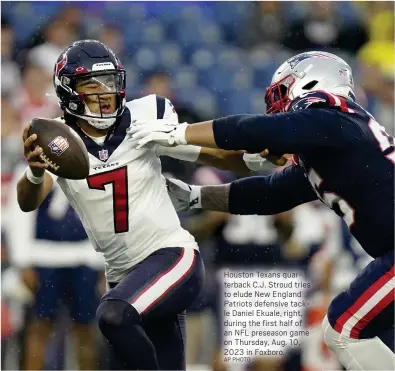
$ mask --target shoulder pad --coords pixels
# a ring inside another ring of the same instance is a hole
[[[154,94],[150,94],[152,95],[145,96],[141,98],[135,99],[126,103],[126,107],[130,110],[134,119],[145,119],[150,120],[163,119],[166,112],[174,113],[176,116],[176,112],[174,107],[170,100],[164,97]]]
[[[343,112],[351,113],[355,113],[354,109],[350,107],[353,103],[344,98],[340,96],[335,95],[327,91],[323,90],[318,90],[316,91],[308,92],[301,95],[293,100],[289,105],[287,111],[295,111],[312,107],[313,108],[334,108],[339,110]]]
[[[126,106],[130,109],[138,108],[142,107],[150,109],[151,108],[156,104],[155,94],[151,94],[146,96],[139,98],[134,99],[127,102],[126,101]]]
[[[335,102],[336,97],[332,94],[324,91],[314,91],[312,92],[307,92],[294,99],[290,104],[287,111],[294,111],[301,110],[309,108],[317,108],[332,107],[336,105]]]
[[[152,94],[150,95],[139,98],[126,102],[125,106],[130,110],[131,114],[132,120],[156,120],[156,95]]]

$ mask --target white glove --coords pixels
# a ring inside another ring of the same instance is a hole
[[[201,187],[187,184],[177,179],[172,179],[166,178],[166,184],[169,196],[175,209],[178,212],[191,210],[189,209],[201,208]]]
[[[137,121],[133,123],[131,127],[127,129],[127,133],[130,135],[130,139],[136,147],[136,149],[140,149],[148,143],[155,143],[165,147],[171,147],[179,145],[186,145],[185,135],[185,131],[188,125],[187,123],[175,123],[172,121],[160,119],[161,120],[149,121]]]
[[[271,164],[270,161],[267,161],[266,158],[261,157],[260,154],[256,154],[244,153],[243,155],[243,159],[246,165],[250,170],[259,172],[257,171],[267,170],[275,167],[275,165]]]

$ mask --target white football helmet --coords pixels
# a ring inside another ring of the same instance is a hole
[[[265,100],[267,107],[267,113],[272,113],[285,112],[290,102],[302,94],[309,91],[320,90],[325,90],[337,95],[350,99],[355,100],[354,85],[351,67],[342,59],[333,54],[325,52],[314,51],[299,54],[289,59],[280,66],[274,73],[270,87],[266,90]]]

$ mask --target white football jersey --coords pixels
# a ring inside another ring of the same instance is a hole
[[[101,145],[83,133],[77,125],[71,125],[81,136],[89,152],[90,168],[89,178],[82,180],[70,180],[58,177],[57,182],[79,215],[92,244],[96,250],[104,255],[107,280],[111,282],[119,282],[133,266],[140,262],[158,249],[169,247],[179,247],[199,249],[193,237],[181,227],[179,219],[168,195],[161,169],[158,146],[136,150],[132,146],[126,131],[135,120],[155,120],[159,118],[169,119],[178,122],[178,118],[173,106],[168,99],[154,95],[150,95],[145,97],[128,102],[118,125],[105,142]]]

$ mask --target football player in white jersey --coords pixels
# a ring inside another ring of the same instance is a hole
[[[25,155],[29,165],[17,185],[18,202],[22,210],[27,212],[36,209],[46,197],[56,181],[78,213],[94,248],[103,254],[105,259],[107,280],[111,289],[102,299],[97,312],[97,317],[100,329],[111,345],[121,362],[116,368],[177,370],[185,369],[184,347],[185,343],[184,318],[186,309],[197,297],[202,287],[204,275],[204,267],[194,238],[180,226],[180,222],[168,195],[164,179],[161,173],[160,155],[166,155],[183,160],[200,162],[241,172],[248,172],[240,153],[186,146],[172,149],[155,145],[143,150],[135,150],[128,138],[127,131],[134,121],[164,119],[178,121],[177,115],[170,101],[160,96],[150,95],[127,103],[125,97],[125,72],[118,58],[106,45],[94,40],[76,41],[61,54],[54,68],[54,84],[60,106],[64,112],[63,120],[78,133],[84,142],[89,153],[90,165],[90,175],[85,180],[70,180],[56,177],[45,170],[47,165],[40,161],[41,148],[37,146],[32,152],[31,147],[37,135],[28,136],[28,126],[23,134]]]

